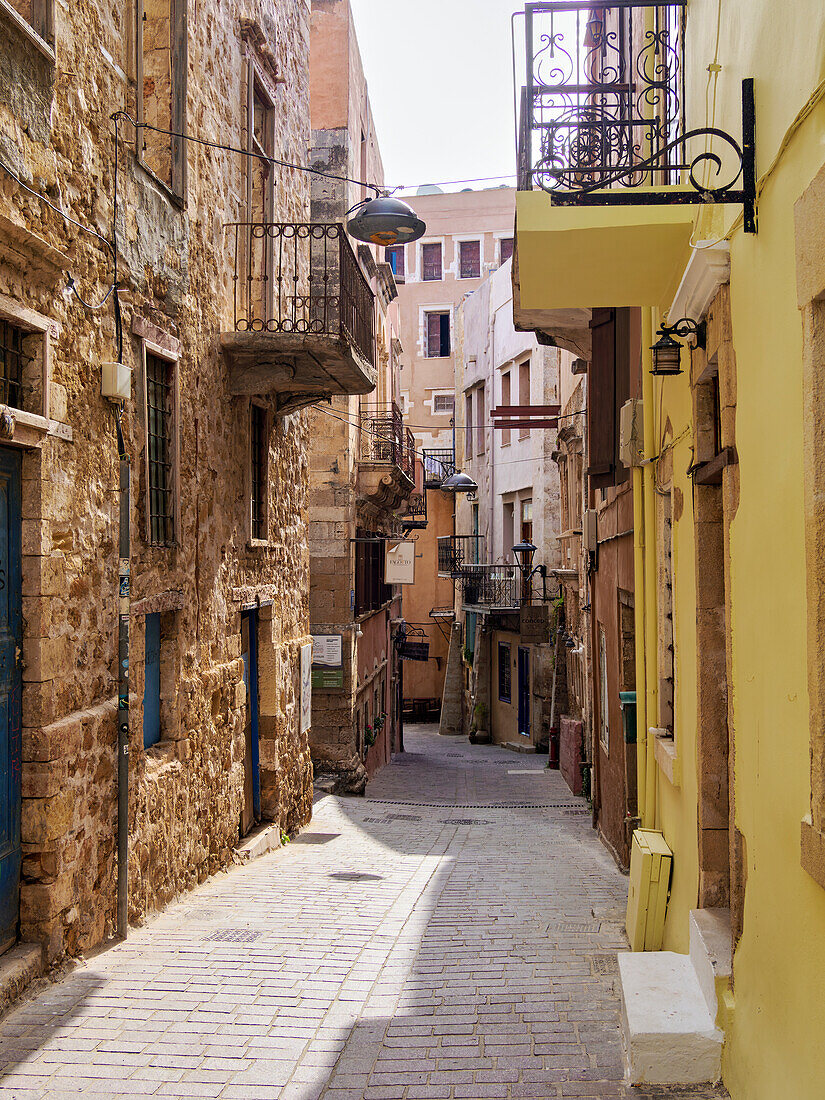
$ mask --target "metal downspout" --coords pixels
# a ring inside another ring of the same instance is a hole
[[[646,464],[643,468],[644,530],[644,591],[645,727],[645,826],[652,829],[656,823],[656,765],[653,742],[649,734],[650,727],[656,724],[658,705],[657,657],[658,653],[656,532],[655,519],[655,466],[653,460],[656,454],[656,433],[659,428],[654,422],[656,408],[654,378],[650,373],[651,359],[649,348],[653,340],[654,319],[652,309],[642,312],[642,366],[644,413],[644,448]]]

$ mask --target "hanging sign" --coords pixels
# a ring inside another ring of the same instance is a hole
[[[411,540],[392,541],[388,540],[386,544],[385,561],[385,583],[390,584],[412,585],[414,581],[415,551],[415,542]]]
[[[399,649],[401,659],[420,661],[425,662],[429,660],[429,642],[414,642],[405,640],[401,645]]]
[[[520,641],[531,644],[543,644],[549,642],[549,606],[545,604],[530,605],[525,603],[520,610]]]

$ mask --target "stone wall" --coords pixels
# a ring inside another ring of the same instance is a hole
[[[304,414],[277,418],[269,401],[268,538],[251,545],[248,528],[249,399],[230,396],[218,335],[233,328],[232,235],[224,226],[245,217],[246,161],[237,155],[188,146],[186,195],[180,203],[137,162],[132,127],[123,121],[118,159],[118,225],[124,361],[134,368],[132,396],[123,413],[132,477],[132,597],[130,675],[130,920],[137,922],[227,862],[238,835],[244,792],[245,694],[241,656],[241,609],[259,603],[260,747],[263,815],[289,830],[310,818],[311,766],[306,735],[299,734],[299,646],[308,639],[307,426]],[[117,591],[118,467],[112,406],[100,397],[100,363],[117,358],[112,303],[93,311],[61,293],[70,270],[86,302],[100,302],[113,272],[107,250],[0,171],[0,313],[42,327],[48,350],[47,391],[39,400],[43,425],[20,417],[8,445],[23,448],[23,769],[21,935],[44,943],[49,958],[94,947],[112,932],[115,910]],[[3,20],[0,32],[0,158],[26,182],[83,225],[111,239],[115,180],[111,112],[136,109],[135,7],[131,0],[56,5],[57,67]],[[309,139],[308,80],[309,4],[301,0],[197,5],[189,20],[187,131],[240,146],[245,140],[247,55],[254,56],[275,92],[275,156],[305,163]],[[177,355],[178,523],[174,546],[149,546],[147,540],[143,344]],[[144,615],[161,611],[164,636],[160,743],[143,750]],[[275,219],[306,220],[309,210],[307,177],[285,169],[276,171]]]

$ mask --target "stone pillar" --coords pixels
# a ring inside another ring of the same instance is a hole
[[[460,623],[456,622],[452,624],[440,715],[439,734],[444,735],[459,736],[463,734],[462,706],[463,690],[462,645],[462,632]]]

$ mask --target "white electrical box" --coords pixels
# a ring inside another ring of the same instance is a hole
[[[620,422],[619,457],[624,466],[629,468],[641,466],[644,458],[643,427],[643,402],[638,399],[630,399],[620,409]]]
[[[582,538],[584,550],[588,552],[596,552],[598,543],[598,512],[592,509],[584,511],[582,518]]]
[[[110,399],[125,401],[130,399],[131,395],[132,368],[124,364],[116,362],[102,362],[101,391],[103,396]]]

